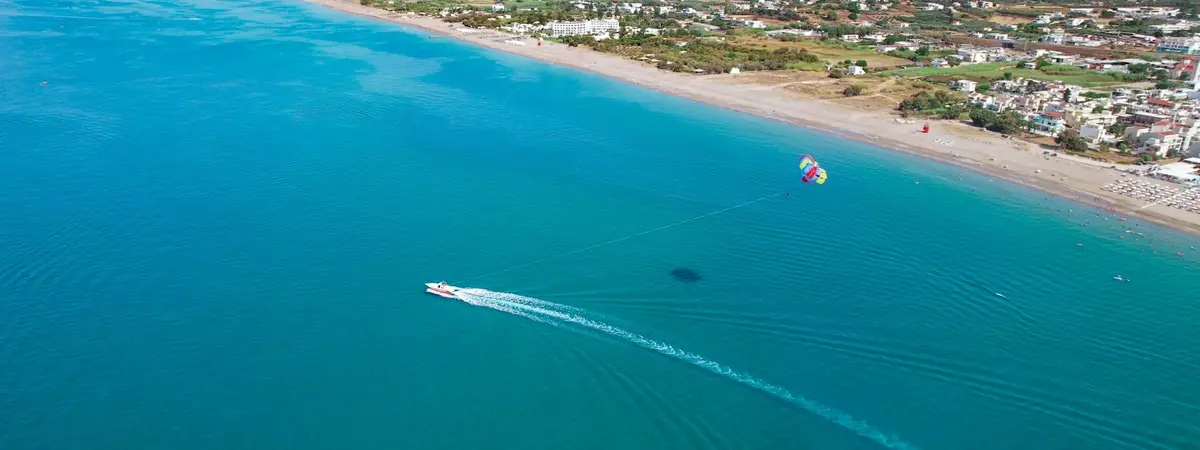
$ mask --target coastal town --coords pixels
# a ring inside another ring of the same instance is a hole
[[[727,84],[766,85],[795,97],[825,101],[867,112],[888,114],[899,124],[923,125],[922,131],[961,125],[978,130],[980,138],[1022,143],[1046,159],[1070,160],[1113,171],[1124,177],[1152,178],[1186,191],[1200,183],[1200,6],[1190,1],[1110,1],[1042,3],[996,1],[822,0],[650,1],[639,3],[585,0],[526,0],[466,2],[455,0],[355,0],[390,17],[417,17],[439,21],[455,34],[513,47],[564,46],[614,56],[657,70],[700,79],[718,79]],[[1088,193],[1122,194],[1107,178]],[[1063,175],[1038,168],[1030,170],[1055,181]],[[949,137],[938,137],[937,145],[954,146]],[[668,91],[673,88],[656,83],[638,82]],[[1200,212],[1180,204],[1180,210]]]

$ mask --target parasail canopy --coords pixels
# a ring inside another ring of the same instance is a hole
[[[827,174],[825,169],[821,168],[817,162],[812,156],[806,154],[799,157],[799,166],[802,176],[802,181],[807,184],[811,183],[822,184],[827,180]]]

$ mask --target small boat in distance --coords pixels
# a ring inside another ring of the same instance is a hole
[[[443,281],[438,283],[426,283],[427,288],[426,292],[434,294],[442,297],[455,299],[458,298],[456,293],[462,288],[449,285]]]

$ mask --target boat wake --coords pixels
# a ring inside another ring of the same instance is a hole
[[[694,354],[603,322],[590,319],[584,316],[584,310],[555,303],[514,294],[494,292],[482,289],[464,289],[457,292],[458,298],[466,303],[508,313],[557,327],[569,328],[574,325],[606,334],[691,364],[776,397],[832,422],[860,436],[871,440],[889,449],[907,450],[917,448],[896,437],[887,434],[845,413],[793,393],[786,389]]]

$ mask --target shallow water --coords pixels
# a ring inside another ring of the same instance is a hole
[[[605,332],[579,332],[423,294],[420,283],[439,280],[581,308],[579,316],[678,348],[842,413],[918,449],[1090,448],[1193,448],[1200,444],[1200,304],[1186,280],[1195,274],[1197,239],[1062,201],[970,173],[807,130],[737,115],[612,81],[290,1],[0,2],[0,279],[0,448],[815,448],[880,448],[880,443],[792,402]],[[801,152],[814,154],[831,173],[824,186],[802,186],[794,163]],[[579,253],[561,255],[783,192],[791,193]],[[679,267],[701,279],[685,284],[671,275]]]

